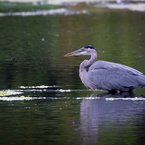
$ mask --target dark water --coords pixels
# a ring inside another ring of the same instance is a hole
[[[67,59],[63,57],[65,53],[72,51],[86,44],[91,44],[97,47],[99,55],[99,59],[121,63],[131,66],[145,73],[145,13],[122,11],[107,11],[100,11],[96,14],[76,15],[67,15],[37,16],[23,17],[19,16],[15,17],[10,16],[0,17],[0,96],[0,144],[3,145],[29,145],[90,145],[143,145],[145,141],[145,89],[139,89],[135,91],[135,95],[121,94],[123,95],[111,95],[101,92],[94,94],[84,88],[78,76],[78,68],[79,64],[85,57]]]

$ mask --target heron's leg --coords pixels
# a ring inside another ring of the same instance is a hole
[[[130,90],[129,88],[129,93],[132,94],[133,94],[133,88],[131,88]]]
[[[118,90],[112,89],[113,90],[108,90],[108,93],[111,94],[115,94],[119,93]]]
[[[120,93],[125,93],[126,92],[130,94],[133,94],[133,88],[126,88],[128,89],[120,90]]]

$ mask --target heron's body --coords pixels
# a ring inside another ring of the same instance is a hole
[[[145,87],[145,75],[139,71],[133,68],[129,67],[125,65],[120,64],[106,61],[96,61],[97,57],[97,53],[95,49],[91,46],[87,46],[85,50],[83,47],[83,51],[79,52],[79,54],[83,54],[84,56],[84,49],[87,53],[87,54],[91,55],[91,58],[89,60],[85,60],[80,64],[79,73],[80,78],[83,83],[86,87],[91,89],[94,90],[99,89],[111,91],[121,91],[119,92],[125,91],[129,91],[135,89],[133,88],[141,87]],[[68,55],[76,55],[76,50],[75,52],[67,54]],[[88,48],[91,47],[90,49]]]
[[[80,65],[79,73],[81,80],[86,87],[92,89],[92,90],[99,89],[111,91],[117,90],[120,91],[129,91],[135,88],[140,87],[144,87],[145,85],[145,76],[140,72],[130,67],[123,65],[115,63],[104,61],[96,61],[96,62],[92,64],[89,68],[84,68],[83,64]]]

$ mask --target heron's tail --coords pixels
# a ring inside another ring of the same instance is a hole
[[[142,87],[145,87],[145,75],[142,75],[138,76],[138,85]]]

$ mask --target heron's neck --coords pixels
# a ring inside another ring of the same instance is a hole
[[[88,64],[85,66],[89,68],[96,60],[97,58],[97,53],[93,53],[92,55],[91,53],[91,56],[89,60],[88,59]]]
[[[97,58],[97,54],[96,53],[92,53],[94,54],[91,54],[91,56],[89,60],[85,60],[80,64],[79,75],[81,79],[81,80],[85,86],[91,88],[90,81],[88,78],[88,71],[90,66],[95,62]]]
[[[97,57],[97,53],[92,53],[90,59],[88,60],[84,60],[80,65],[80,72],[83,72],[81,71],[86,72],[87,72],[90,66],[96,61]]]

